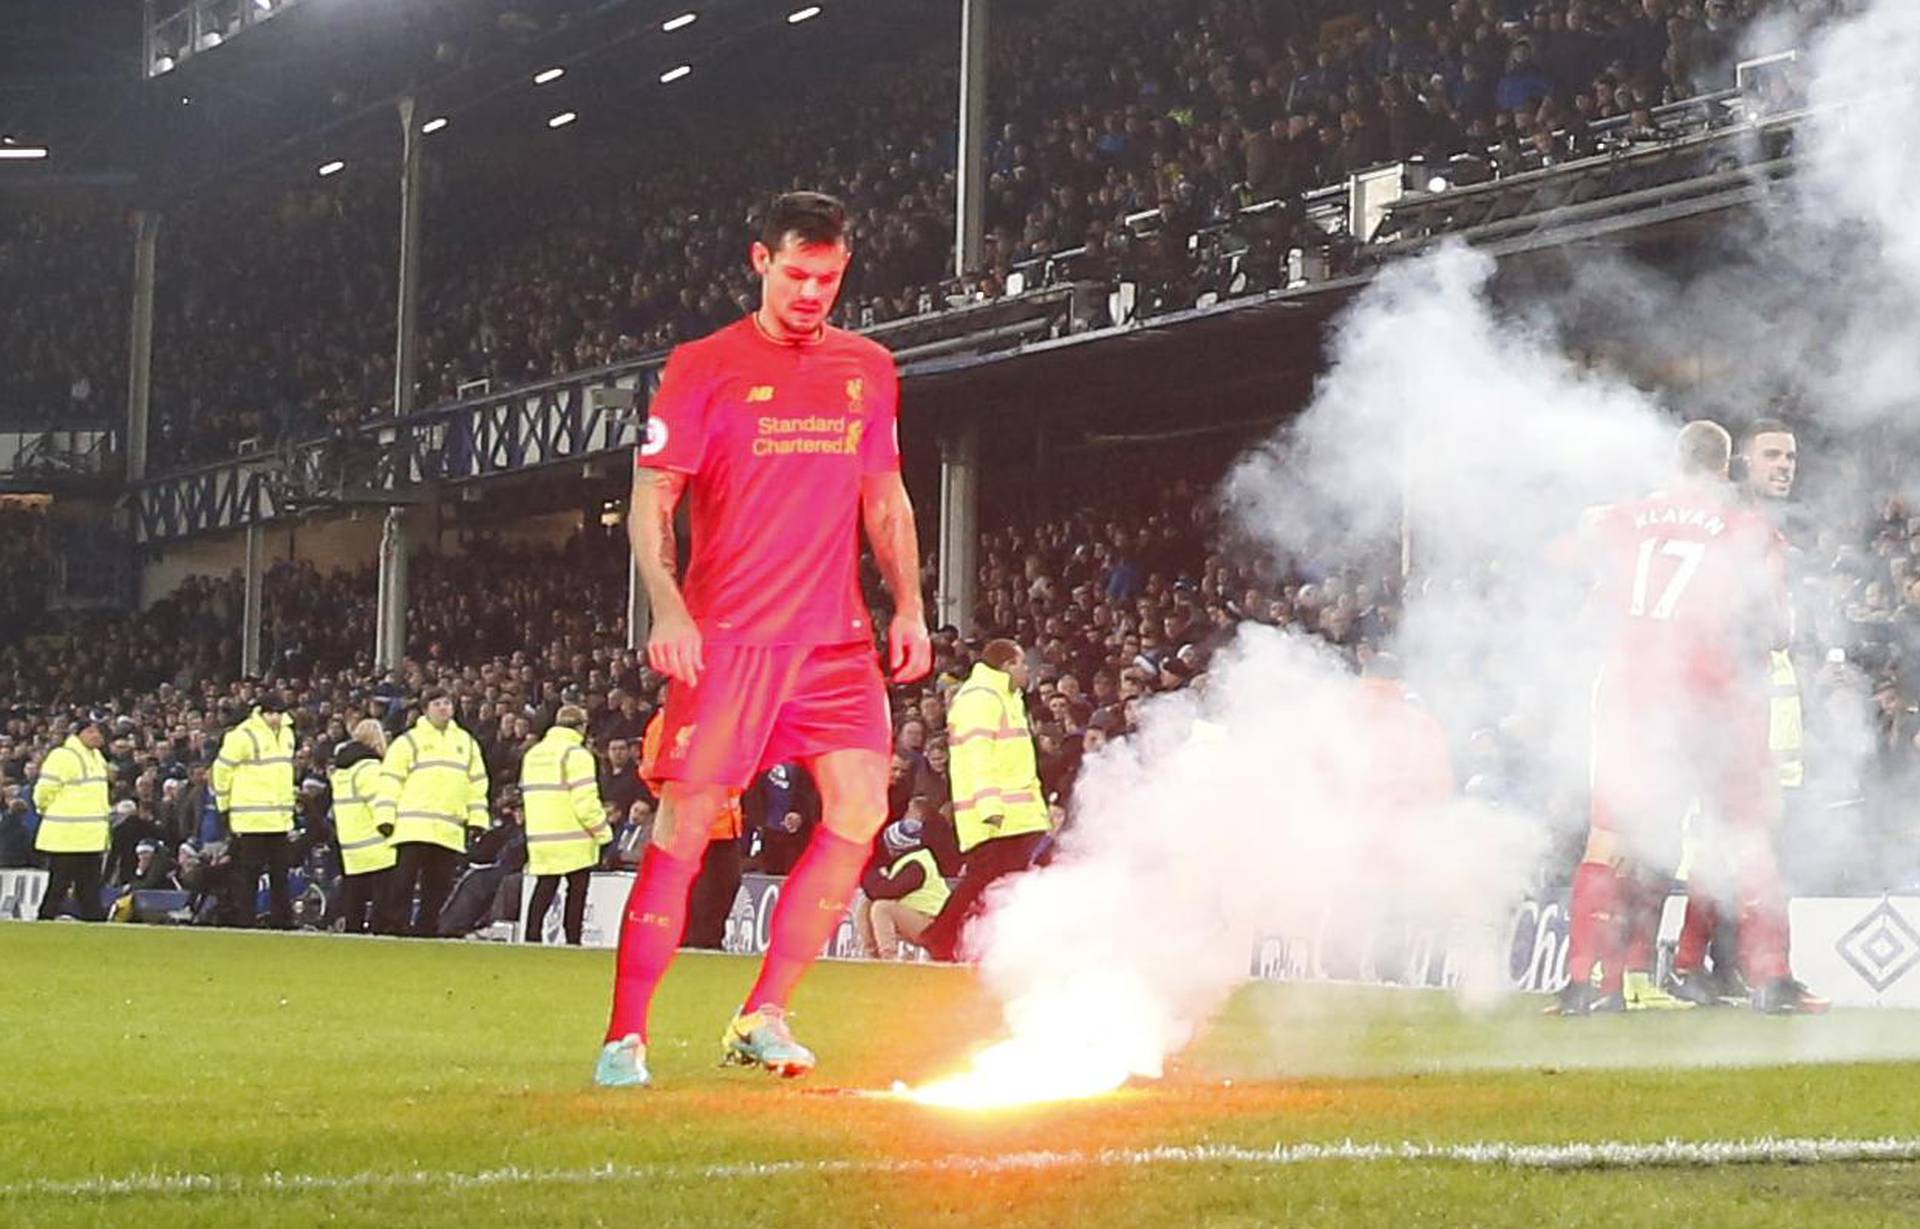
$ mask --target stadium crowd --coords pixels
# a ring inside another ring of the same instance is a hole
[[[107,880],[117,895],[159,886],[187,894],[172,906],[199,921],[251,922],[256,902],[234,880],[228,838],[208,778],[222,736],[272,688],[290,702],[300,794],[295,919],[320,926],[337,919],[337,844],[329,820],[328,772],[359,719],[372,716],[393,734],[414,724],[429,688],[445,688],[487,765],[494,830],[475,841],[466,905],[448,908],[442,932],[457,934],[514,911],[519,866],[520,762],[565,704],[582,706],[614,837],[604,864],[628,865],[643,846],[655,799],[638,772],[640,738],[661,699],[661,680],[625,644],[625,543],[616,531],[595,525],[557,546],[516,546],[477,538],[459,554],[415,556],[406,666],[383,675],[370,668],[375,578],[369,569],[321,573],[306,563],[276,563],[267,577],[263,640],[268,682],[237,678],[239,578],[193,578],[141,615],[90,620],[69,634],[0,649],[0,692],[11,702],[0,737],[0,867],[33,864],[34,778],[79,712],[103,711],[115,814]],[[932,679],[895,692],[890,818],[916,819],[942,870],[954,870],[948,707],[990,637],[1008,637],[1026,648],[1039,779],[1057,823],[1070,823],[1072,790],[1083,757],[1134,728],[1143,699],[1204,681],[1212,656],[1249,620],[1315,635],[1363,667],[1395,631],[1401,593],[1394,568],[1262,573],[1224,555],[1209,489],[1232,446],[1103,458],[1097,483],[1068,481],[992,502],[1003,518],[982,538],[976,636],[940,629]],[[1824,869],[1823,887],[1880,890],[1909,883],[1920,867],[1906,797],[1920,778],[1920,710],[1913,691],[1920,625],[1920,516],[1888,498],[1856,524],[1800,531],[1808,668],[1803,674],[1810,812],[1839,816],[1893,857]],[[1480,713],[1449,728],[1463,789],[1494,804],[1526,805],[1574,832],[1583,803],[1530,769],[1506,715]],[[819,806],[803,774],[787,767],[762,776],[744,798],[743,866],[780,874],[802,848]],[[1874,749],[1864,760],[1832,744],[1854,729],[1870,732]]]
[[[650,353],[737,316],[752,284],[741,251],[742,224],[772,190],[799,184],[835,192],[853,206],[859,251],[840,320],[855,327],[941,309],[950,294],[997,296],[1020,261],[1066,252],[1075,275],[1125,274],[1162,287],[1167,305],[1185,306],[1206,287],[1188,240],[1205,227],[1229,223],[1222,242],[1247,253],[1254,282],[1271,286],[1299,234],[1301,193],[1381,161],[1490,149],[1502,171],[1593,152],[1601,142],[1650,134],[1654,106],[1731,85],[1734,55],[1762,15],[1787,10],[1812,21],[1835,0],[1175,0],[1063,0],[995,23],[986,259],[962,289],[946,284],[954,205],[951,48],[933,47],[912,62],[877,65],[809,95],[809,125],[764,124],[753,148],[682,142],[635,162],[635,150],[579,136],[476,166],[436,157],[432,170],[418,405],[440,404],[477,379],[501,388]],[[201,460],[363,419],[392,403],[393,190],[384,177],[346,175],[289,188],[280,178],[229,185],[225,198],[171,214],[163,228],[156,333],[152,456],[161,465]],[[56,412],[68,405],[112,405],[120,390],[128,238],[113,220],[49,222],[34,214],[0,230],[0,320],[26,341],[0,378],[0,408]],[[1252,215],[1244,207],[1268,200],[1284,207]]]

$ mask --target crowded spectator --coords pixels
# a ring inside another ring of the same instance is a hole
[[[1542,0],[1526,9],[1489,0],[1402,0],[1377,6],[1349,0],[1058,0],[995,24],[984,260],[956,300],[1003,294],[1014,265],[1070,251],[1074,276],[1124,270],[1165,284],[1161,307],[1188,305],[1200,284],[1186,240],[1200,228],[1232,221],[1253,201],[1287,201],[1382,160],[1499,147],[1501,169],[1524,170],[1585,151],[1585,128],[1625,117],[1636,134],[1653,133],[1652,107],[1731,83],[1731,65],[1755,20],[1787,0]],[[737,316],[752,293],[740,228],[775,191],[803,182],[848,200],[859,250],[840,316],[850,326],[882,323],[947,306],[954,204],[951,47],[936,41],[809,92],[808,140],[782,122],[740,128],[767,133],[762,145],[569,136],[464,162],[438,151],[430,163],[417,405],[441,404],[480,382],[502,388],[653,353]],[[388,176],[347,173],[322,182],[245,177],[172,216],[161,236],[150,451],[161,466],[337,432],[391,407],[395,188]],[[0,405],[60,418],[100,409],[115,417],[123,367],[128,228],[113,212],[73,215],[0,215],[0,317],[11,340]],[[1300,221],[1284,208],[1249,224],[1241,239],[1270,280]],[[1804,0],[1791,6],[1811,20],[1832,3]],[[1143,233],[1128,219],[1156,215]]]

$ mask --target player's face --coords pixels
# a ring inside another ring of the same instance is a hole
[[[844,242],[831,245],[803,245],[795,234],[787,235],[777,250],[756,241],[752,250],[752,263],[763,284],[762,309],[764,324],[776,327],[787,336],[808,336],[821,328],[837,299],[851,254]]]
[[[1797,467],[1797,453],[1794,435],[1774,432],[1756,435],[1749,445],[1747,456],[1747,484],[1752,492],[1764,498],[1785,499],[1790,497]]]

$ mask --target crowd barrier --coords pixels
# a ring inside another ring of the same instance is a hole
[[[35,918],[45,894],[48,877],[46,871],[31,869],[0,869],[0,920],[26,920]]]
[[[1790,903],[1795,974],[1840,1005],[1920,1009],[1920,894],[1875,897],[1804,897]],[[1286,981],[1339,981],[1392,986],[1447,988],[1470,977],[1470,952],[1485,945],[1468,943],[1465,935],[1392,922],[1359,909],[1327,911],[1300,933],[1269,936],[1253,944],[1248,973],[1252,979]],[[1568,937],[1567,901],[1563,893],[1524,899],[1513,912],[1498,950],[1505,955],[1505,983],[1518,991],[1554,992],[1565,986]],[[726,923],[723,949],[741,955],[766,951],[772,914],[784,881],[778,876],[746,875]],[[634,876],[628,873],[595,873],[590,882],[583,937],[585,947],[612,948],[617,940],[619,920]],[[0,919],[33,919],[45,892],[46,873],[38,870],[0,870]],[[850,916],[843,918],[824,951],[829,956],[854,959],[862,953]],[[1682,897],[1668,900],[1660,929],[1662,961],[1669,959],[1685,911]],[[560,943],[561,911],[557,901],[545,920],[544,941]],[[522,885],[522,917],[533,886],[530,876]],[[521,938],[518,925],[504,937]],[[911,959],[924,959],[917,949],[909,949]]]
[[[785,877],[747,874],[743,878],[725,926],[722,950],[738,954],[764,953],[769,942],[771,917]],[[582,934],[582,946],[609,948],[616,946],[620,920],[634,876],[627,872],[596,872],[591,879]],[[850,914],[842,917],[824,952],[830,957],[857,958],[862,954]],[[544,919],[542,942],[554,945],[563,941],[561,902],[557,900]],[[525,918],[533,884],[531,875],[522,882],[521,917]],[[510,934],[516,942],[522,937],[522,927],[516,923]],[[914,958],[923,958],[916,948]]]
[[[1920,896],[1796,898],[1790,906],[1795,974],[1840,1005],[1920,1008]],[[1467,943],[1466,936],[1425,927],[1397,925],[1359,909],[1325,911],[1310,930],[1260,939],[1253,947],[1248,971],[1253,980],[1339,981],[1392,986],[1454,987],[1470,976],[1470,951],[1486,945]],[[1522,991],[1556,992],[1567,983],[1568,899],[1560,893],[1525,899],[1513,911],[1497,950],[1505,956],[1505,984]],[[777,877],[746,875],[728,919],[722,946],[731,953],[756,954],[766,951],[771,916],[783,881]],[[596,873],[590,887],[582,942],[589,947],[613,947],[632,874]],[[1684,913],[1684,898],[1668,900],[1660,929],[1662,962],[1670,959]],[[850,917],[842,919],[824,954],[851,959],[861,954]],[[558,903],[545,918],[544,942],[561,941]],[[531,890],[531,879],[523,888],[523,909]]]

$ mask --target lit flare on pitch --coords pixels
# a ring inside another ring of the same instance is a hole
[[[1164,1056],[1186,1041],[1185,1030],[1172,1024],[1131,977],[1110,975],[1084,976],[1009,1004],[1006,1013],[1010,1036],[977,1053],[964,1070],[917,1087],[895,1086],[896,1095],[919,1104],[946,1109],[988,1110],[1094,1097],[1115,1091],[1133,1077],[1159,1078]]]

